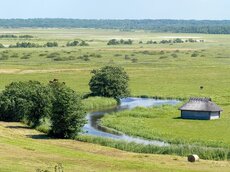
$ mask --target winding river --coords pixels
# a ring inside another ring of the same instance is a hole
[[[88,113],[87,116],[87,123],[83,128],[85,134],[97,136],[119,140],[130,142],[134,142],[140,144],[149,144],[159,146],[168,146],[169,144],[165,142],[154,140],[149,140],[138,137],[135,137],[124,134],[116,131],[110,130],[106,128],[99,125],[101,118],[114,112],[133,109],[133,108],[138,107],[150,107],[162,105],[175,105],[179,103],[181,101],[175,100],[161,100],[149,98],[137,98],[129,97],[131,98],[127,98],[121,99],[121,103],[117,107],[100,111]]]

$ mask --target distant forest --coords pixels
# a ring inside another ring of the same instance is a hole
[[[137,29],[147,30],[155,32],[162,32],[185,33],[194,33],[217,34],[230,34],[230,20],[146,20],[104,20],[70,19],[0,19],[0,27],[9,28],[31,27],[54,28],[91,28],[114,29],[118,29],[126,31]]]

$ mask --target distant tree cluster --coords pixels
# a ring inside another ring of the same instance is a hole
[[[32,35],[20,35],[19,38],[27,39],[34,38]]]
[[[9,48],[32,48],[47,47],[58,47],[58,43],[56,42],[47,42],[46,44],[42,45],[36,43],[26,42],[17,42],[16,45],[10,45]]]
[[[31,27],[54,28],[91,28],[114,29],[118,29],[122,31],[132,31],[137,29],[144,30],[148,30],[153,32],[188,33],[194,33],[217,34],[230,34],[230,20],[150,20],[152,19],[146,20],[98,20],[90,19],[92,20],[80,19],[51,19],[0,19],[0,27],[9,28]]]
[[[149,40],[151,41],[147,41],[146,44],[157,44],[157,41]],[[143,42],[142,41],[142,43],[143,43]]]
[[[29,39],[34,37],[31,35],[19,35],[19,36],[11,34],[3,34],[5,35],[0,35],[0,38],[20,38]]]
[[[162,44],[166,44],[179,43],[183,43],[188,42],[192,43],[197,42],[204,42],[204,40],[198,40],[190,38],[185,40],[184,40],[180,38],[175,38],[177,39],[163,40],[159,41],[159,42],[151,40],[147,41],[146,44],[159,44],[157,43]],[[139,44],[143,44],[142,40],[141,42],[140,40]]]
[[[60,45],[56,42],[48,42],[43,45],[37,44],[38,43],[24,42],[18,42],[14,45],[10,45],[9,48],[33,48],[48,47],[57,47]],[[73,42],[69,42],[65,45],[68,46],[89,46],[89,44],[87,42],[83,41],[77,42],[79,41],[71,41]],[[5,47],[0,47],[0,48],[4,48]]]
[[[71,41],[66,44],[67,47],[72,46],[89,46],[89,44],[84,41],[80,41],[74,40],[76,41]]]
[[[74,138],[81,129],[85,122],[85,114],[82,109],[81,98],[76,92],[69,88],[63,83],[58,82],[56,79],[52,81],[47,85],[44,85],[37,81],[18,82],[14,82],[7,86],[4,91],[0,95],[0,120],[7,121],[12,121],[16,122],[23,121],[30,125],[32,127],[36,127],[40,125],[44,119],[49,118],[51,123],[51,127],[49,133],[50,135],[61,138]]]
[[[27,42],[17,42],[16,45],[10,45],[9,48],[34,48],[43,47],[40,45],[35,43]]]
[[[134,42],[130,39],[126,40],[120,39],[121,40],[114,39],[112,39],[108,41],[107,45],[116,45],[123,44],[130,45]]]
[[[46,47],[58,47],[58,43],[56,42],[48,42],[43,46]]]
[[[3,35],[0,35],[0,38],[17,38],[17,36],[12,34],[7,34]]]

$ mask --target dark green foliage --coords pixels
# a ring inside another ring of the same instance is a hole
[[[60,54],[56,52],[50,54],[49,55],[48,53],[47,58],[51,58],[51,59],[60,57]]]
[[[149,42],[148,40],[146,44],[157,44],[157,42],[155,41],[150,40]]]
[[[38,44],[29,42],[20,42],[22,43],[18,42],[17,41],[16,45],[10,45],[9,48],[35,48],[42,47]]]
[[[168,44],[172,43],[172,40],[162,40],[161,39],[160,44]]]
[[[122,54],[114,54],[114,57],[118,57],[123,55]]]
[[[48,42],[43,46],[48,47],[58,47],[58,43],[56,42]]]
[[[10,57],[6,54],[0,54],[0,60],[8,60],[9,58]]]
[[[89,44],[84,41],[81,41],[79,44],[79,46],[89,46]]]
[[[123,68],[115,66],[105,66],[98,70],[94,70],[92,71],[93,75],[89,83],[90,89],[93,95],[97,96],[112,97],[116,99],[123,98],[121,97],[126,97],[129,95],[128,84],[129,79],[128,75],[124,70]]]
[[[123,44],[130,45],[134,42],[130,39],[126,40],[120,39],[122,40],[112,39],[108,41],[107,45],[116,45]]]
[[[192,53],[191,57],[196,57],[200,54],[197,52],[193,52],[195,53]]]
[[[125,60],[129,60],[130,59],[129,55],[125,55]]]
[[[14,58],[18,58],[20,56],[16,53],[13,54],[9,57]]]
[[[70,19],[0,19],[0,27],[4,27],[8,28],[10,27],[14,28],[23,27],[33,27],[38,28],[36,27],[49,28],[90,28],[113,29],[119,29],[123,31],[132,31],[133,29],[150,30],[156,32],[163,32],[186,33],[194,33],[217,34],[230,34],[230,20],[100,20]]]
[[[22,56],[21,59],[30,59],[30,54],[26,54]]]
[[[78,41],[74,40],[76,41],[71,41],[66,44],[66,46],[77,46],[79,43],[79,41]]]
[[[15,35],[10,34],[6,34],[4,35],[0,35],[0,38],[17,38],[17,36]]]
[[[30,125],[34,127],[39,125],[41,121],[40,121],[43,117],[48,116],[50,115],[51,103],[51,99],[50,90],[37,81],[30,81],[26,82],[14,82],[7,86],[5,90],[2,93],[0,97],[0,120],[9,121],[21,121],[25,119]]]
[[[164,59],[168,58],[168,56],[160,56],[159,59]]]
[[[185,41],[188,42],[193,43],[198,41],[191,38],[190,38],[187,40]]]
[[[174,53],[170,55],[174,58],[177,58],[178,56],[178,55]]]
[[[61,83],[56,80],[50,82],[49,86],[51,89],[54,96],[53,103],[53,108],[51,118],[51,126],[50,135],[60,138],[74,138],[81,130],[81,129],[85,123],[85,115],[81,101],[81,97],[80,96],[76,94],[76,92],[69,88],[63,83]]]
[[[4,45],[0,43],[0,48],[5,48],[5,46]]]
[[[183,39],[177,38],[173,40],[173,43],[184,43],[184,41],[182,40]]]
[[[132,63],[137,63],[138,61],[138,59],[137,58],[133,58],[131,59]]]
[[[50,82],[49,86],[45,86],[37,81],[19,82],[14,82],[7,86],[5,90],[0,94],[0,120],[7,121],[12,121],[17,122],[22,121],[27,122],[30,126],[35,127],[40,126],[43,121],[48,120],[47,119],[51,121],[51,125],[50,134],[57,137],[62,138],[74,138],[78,132],[80,132],[82,127],[85,123],[85,114],[83,111],[83,106],[81,103],[81,97],[75,93],[72,89],[68,88],[64,83],[59,83],[56,79],[55,81]]]
[[[31,35],[20,35],[19,38],[28,39],[33,38],[33,36]]]

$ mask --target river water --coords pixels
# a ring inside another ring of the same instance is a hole
[[[106,128],[99,125],[101,118],[105,116],[105,115],[109,115],[114,112],[117,112],[125,110],[130,110],[136,107],[150,107],[162,105],[175,105],[179,103],[181,101],[175,100],[163,100],[148,98],[138,98],[131,97],[127,98],[121,99],[120,103],[117,107],[100,111],[99,111],[88,113],[86,117],[88,122],[87,123],[83,128],[85,134],[89,135],[98,136],[106,138],[108,138],[130,142],[134,142],[140,144],[145,144],[145,145],[149,144],[159,146],[168,146],[169,144],[165,142],[154,140],[149,140],[138,137],[135,137],[131,136],[115,131],[109,130]]]

